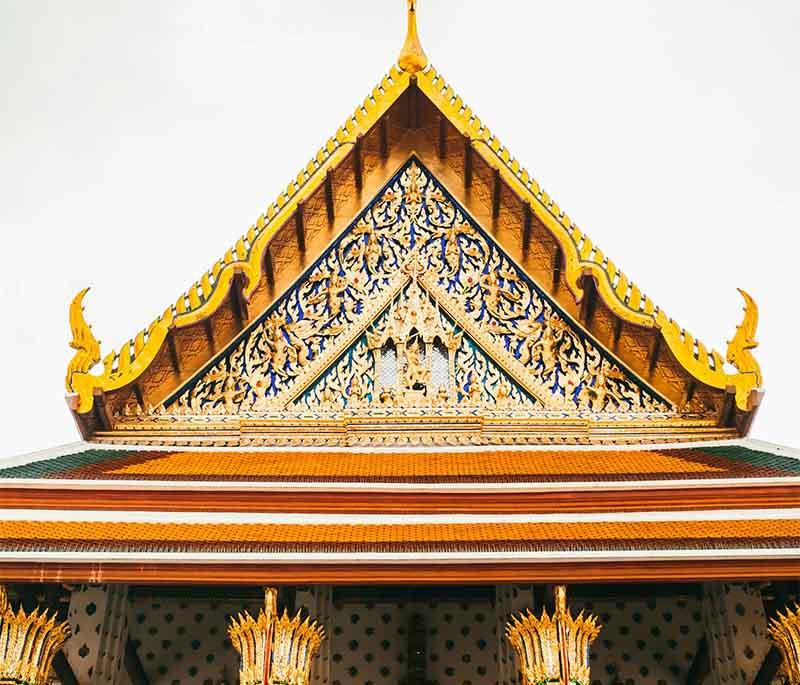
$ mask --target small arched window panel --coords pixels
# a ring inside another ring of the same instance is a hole
[[[431,372],[431,383],[433,387],[433,391],[437,392],[441,389],[450,390],[450,381],[449,356],[448,351],[441,339],[437,336],[434,341],[432,347]]]
[[[380,354],[380,376],[379,380],[380,388],[386,390],[392,390],[396,388],[398,380],[398,365],[397,350],[394,342],[390,339],[381,347]]]

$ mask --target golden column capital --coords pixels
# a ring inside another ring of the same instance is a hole
[[[6,589],[0,585],[0,682],[25,683],[29,685],[49,685],[52,659],[69,636],[69,622],[57,623],[55,612],[48,616],[48,611],[37,608],[31,613],[26,613],[22,607],[15,613],[8,601]]]
[[[312,660],[325,636],[323,628],[309,617],[302,621],[300,612],[292,619],[284,609],[283,615],[278,616],[276,588],[267,588],[265,592],[265,606],[254,619],[246,610],[229,620],[229,635],[233,646],[240,656],[240,685],[309,685]]]
[[[580,614],[574,619],[566,604],[566,586],[557,586],[554,591],[556,606],[552,616],[543,610],[539,619],[530,610],[511,617],[506,626],[506,636],[518,655],[524,685],[544,685],[550,683],[559,683],[563,685],[590,685],[589,650],[601,629],[595,616]]]
[[[788,678],[789,685],[800,685],[800,606],[796,605],[794,610],[786,606],[785,613],[777,612],[777,616],[769,621],[768,632],[783,656],[783,667]]]

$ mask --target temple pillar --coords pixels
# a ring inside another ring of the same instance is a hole
[[[315,585],[298,591],[296,601],[297,607],[304,607],[308,614],[322,626],[328,639],[323,640],[317,656],[313,661],[310,681],[311,685],[329,685],[331,681],[331,648],[333,632],[333,589],[331,585]]]
[[[73,636],[65,646],[64,651],[78,681],[83,684],[126,685],[129,681],[124,665],[125,650],[128,636],[128,589],[126,585],[83,585],[74,589],[70,595],[69,620]]]
[[[718,685],[751,685],[771,645],[766,629],[767,625],[763,603],[759,589],[748,584],[708,583],[704,585],[703,614],[711,664],[711,673],[706,681]]]
[[[516,685],[519,681],[519,671],[513,655],[513,649],[505,635],[505,627],[511,615],[527,609],[535,610],[534,603],[533,590],[531,586],[504,585],[496,585],[495,590],[495,613],[497,648],[497,685]]]

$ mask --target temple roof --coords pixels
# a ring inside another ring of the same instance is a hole
[[[800,454],[794,450],[744,439],[673,446],[640,444],[608,447],[439,448],[375,449],[181,448],[153,449],[79,443],[7,460],[0,471],[0,579],[12,580],[31,576],[140,582],[247,582],[256,569],[291,582],[436,580],[436,570],[447,569],[439,581],[480,582],[544,578],[558,564],[559,578],[611,580],[694,578],[765,577],[800,570]]]
[[[245,583],[260,571],[276,582],[367,582],[371,580],[427,582],[465,582],[532,581],[555,577],[564,580],[613,580],[682,579],[769,578],[797,571],[800,552],[800,522],[796,513],[761,511],[738,512],[676,512],[672,514],[512,515],[466,515],[450,520],[434,515],[373,516],[245,514],[240,515],[124,513],[116,515],[51,511],[41,515],[24,511],[7,511],[0,535],[0,578],[17,580],[34,575],[40,579],[85,580],[88,567],[94,581],[204,582],[226,580]]]
[[[173,516],[162,517],[127,515],[124,520],[105,520],[97,516],[75,515],[61,519],[54,516],[6,519],[0,537],[0,550],[5,556],[23,552],[80,553],[181,554],[191,558],[192,553],[303,555],[295,561],[314,561],[314,554],[340,555],[353,562],[361,555],[390,554],[398,561],[410,561],[408,554],[482,554],[484,559],[526,553],[546,558],[547,553],[616,552],[675,552],[712,550],[760,552],[764,557],[781,549],[800,551],[800,518],[771,513],[745,514],[740,518],[719,517],[707,512],[700,515],[637,515],[595,515],[552,520],[542,516],[465,515],[454,521],[443,521],[435,516],[351,517],[332,515],[297,515],[288,519],[275,515],[219,518],[212,522],[186,516],[177,522]]]
[[[800,456],[797,451],[747,439],[723,442],[704,442],[680,447],[636,444],[603,448],[582,447],[410,449],[325,448],[310,450],[270,448],[237,448],[209,451],[198,448],[153,449],[78,443],[5,461],[0,472],[0,508],[177,511],[229,511],[369,513],[421,513],[522,512],[535,513],[770,508],[794,506],[800,494]]]
[[[411,485],[416,484],[499,484],[618,483],[625,482],[800,478],[800,461],[794,451],[751,440],[699,444],[684,447],[633,445],[605,448],[533,447],[512,449],[506,448],[402,450],[338,449],[256,449],[238,448],[209,451],[199,448],[170,448],[153,450],[147,447],[109,449],[108,445],[80,443],[63,449],[63,453],[48,458],[50,451],[19,465],[0,468],[1,480],[116,481],[211,482],[226,483],[355,484]]]
[[[111,582],[406,582],[461,583],[766,578],[800,573],[800,452],[745,438],[758,405],[761,374],[753,356],[758,308],[745,292],[745,317],[726,350],[732,369],[673,321],[616,267],[524,169],[428,62],[416,29],[416,2],[410,1],[407,41],[395,66],[242,238],[152,324],[103,360],[103,372],[93,373],[101,349],[83,315],[84,289],[69,308],[75,353],[67,372],[68,399],[85,441],[0,462],[0,579]]]
[[[759,367],[752,355],[757,317],[755,302],[745,293],[746,316],[728,347],[727,357],[737,370],[726,370],[721,354],[709,350],[662,311],[608,258],[541,187],[426,59],[416,36],[416,6],[409,15],[409,38],[399,61],[304,168],[240,239],[156,320],[118,350],[105,355],[100,375],[89,372],[100,359],[99,346],[82,315],[84,290],[76,297],[70,312],[75,353],[67,374],[67,387],[84,436],[113,429],[116,416],[133,402],[142,410],[159,405],[220,353],[318,256],[329,240],[347,226],[369,191],[379,188],[394,171],[393,162],[419,153],[456,195],[455,187],[465,186],[458,199],[491,231],[498,243],[525,266],[555,301],[680,410],[701,406],[739,434],[747,433],[758,400],[754,390],[762,385]],[[735,404],[726,396],[735,393]]]

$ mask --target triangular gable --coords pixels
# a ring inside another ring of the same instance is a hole
[[[278,253],[289,224],[297,224],[297,246],[305,253],[304,203],[317,204],[322,193],[330,202],[327,216],[334,217],[331,178],[348,176],[351,163],[359,186],[358,174],[368,169],[359,152],[368,144],[377,145],[384,155],[391,145],[390,131],[396,120],[387,114],[400,104],[413,121],[414,99],[421,94],[435,109],[439,118],[439,155],[445,150],[445,123],[464,138],[465,179],[473,155],[494,171],[496,193],[502,186],[509,189],[548,231],[557,248],[557,273],[576,300],[586,297],[586,282],[612,318],[613,339],[605,342],[680,408],[720,416],[730,426],[732,414],[725,393],[733,387],[744,432],[759,398],[752,391],[761,385],[760,369],[752,353],[758,312],[752,299],[745,295],[746,309],[744,322],[728,347],[727,358],[738,372],[732,374],[724,366],[722,357],[682,329],[639,290],[568,217],[433,68],[429,65],[414,73],[394,67],[250,229],[216,264],[145,330],[103,358],[103,371],[97,375],[87,371],[100,360],[99,347],[81,313],[82,296],[75,297],[70,313],[76,352],[67,377],[68,398],[85,435],[91,435],[97,428],[111,429],[110,415],[135,400],[142,409],[172,392],[193,372],[250,323],[247,301],[269,287],[272,252]],[[570,307],[565,294],[558,294],[560,305]],[[292,264],[291,279],[304,264]],[[625,342],[617,347],[620,329]],[[95,397],[101,398],[101,408],[95,406]]]
[[[479,345],[444,313],[441,308],[421,286],[412,270],[411,281],[364,333],[344,354],[288,406],[302,410],[318,411],[346,409],[355,412],[373,409],[449,408],[476,409],[483,407],[533,409],[545,406],[529,391],[520,385],[485,352]]]
[[[289,409],[331,409],[359,406],[420,406],[509,407],[545,410],[638,413],[670,411],[670,405],[596,343],[551,300],[466,213],[417,158],[410,158],[351,225],[318,260],[246,333],[189,384],[164,403],[160,413],[227,415]],[[394,348],[394,383],[380,385],[382,349],[388,361]],[[436,368],[436,343],[440,354]]]

